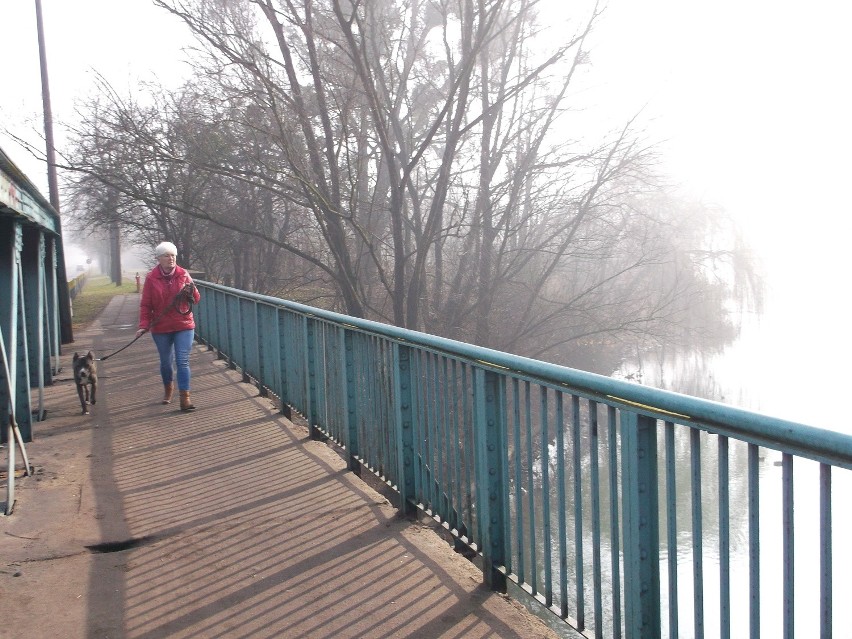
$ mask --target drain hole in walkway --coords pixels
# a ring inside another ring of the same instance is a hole
[[[147,536],[132,538],[126,540],[110,542],[106,542],[98,544],[85,546],[87,550],[94,554],[109,553],[119,552],[135,548],[156,541],[157,537],[154,535],[147,535]]]

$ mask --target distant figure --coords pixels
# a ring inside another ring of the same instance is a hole
[[[149,330],[158,350],[160,361],[160,372],[164,386],[163,404],[171,404],[174,388],[174,369],[176,364],[181,411],[196,410],[190,399],[191,373],[189,363],[189,357],[193,342],[195,325],[191,304],[200,302],[200,295],[187,271],[176,263],[177,248],[170,242],[161,242],[154,250],[158,264],[146,276],[141,297],[139,327],[136,333],[137,338]]]
[[[140,294],[141,288],[141,279],[139,273],[137,272],[135,276],[136,282],[136,292]]]

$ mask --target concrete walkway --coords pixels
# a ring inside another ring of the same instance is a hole
[[[64,346],[63,367],[54,385],[46,390],[47,420],[34,424],[34,441],[26,446],[36,476],[18,479],[15,513],[0,519],[0,638],[318,637],[346,638],[451,637],[545,638],[557,636],[515,602],[481,588],[481,573],[457,554],[428,526],[399,517],[385,498],[347,471],[341,457],[327,445],[309,440],[307,430],[283,418],[265,398],[201,346],[192,355],[194,413],[180,413],[176,403],[163,407],[155,347],[148,336],[101,364],[98,401],[88,416],[82,416],[69,370],[73,352],[93,349],[99,357],[114,351],[133,339],[139,295],[117,296],[89,330],[77,332],[75,344]]]

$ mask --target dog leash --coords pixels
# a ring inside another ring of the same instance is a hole
[[[189,315],[192,311],[192,307],[194,303],[190,292],[195,288],[193,284],[189,283],[176,295],[171,304],[162,310],[150,323],[148,329],[145,329],[143,333],[137,336],[127,344],[121,348],[103,357],[94,359],[97,361],[104,361],[128,348],[148,332],[152,326],[168,312],[173,309],[177,311],[180,315]],[[183,311],[177,306],[181,301],[185,301],[188,306],[187,311]]]

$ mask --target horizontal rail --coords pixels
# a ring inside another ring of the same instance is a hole
[[[411,344],[464,359],[469,362],[500,372],[519,374],[524,378],[559,387],[582,396],[633,410],[637,413],[664,420],[675,418],[679,423],[693,425],[712,432],[847,469],[852,469],[852,436],[829,430],[769,416],[719,403],[565,367],[368,320],[356,318],[276,298],[213,284],[204,283],[213,290],[219,290],[262,303],[284,308],[306,317],[315,317],[342,327],[382,336],[404,344]]]

